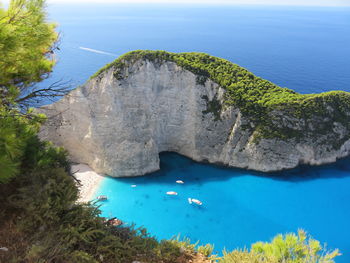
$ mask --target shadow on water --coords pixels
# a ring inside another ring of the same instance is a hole
[[[316,166],[306,165],[301,165],[296,168],[288,170],[277,172],[270,173],[261,175],[266,176],[276,180],[288,181],[293,182],[298,182],[311,180],[318,179],[331,179],[342,178],[350,176],[350,156],[342,159],[337,160],[335,163]]]
[[[233,177],[246,176],[257,176],[275,180],[293,182],[297,183],[298,182],[320,179],[339,178],[350,176],[350,157],[338,160],[336,163],[317,166],[303,165],[293,169],[276,172],[265,173],[256,171],[222,166],[214,164],[202,163],[194,161],[189,158],[173,152],[164,152],[160,154],[160,170],[146,175],[148,176],[117,179],[123,181],[126,183],[140,183],[144,184],[156,182],[160,184],[173,184],[173,181],[180,179],[186,180],[186,184],[195,184],[200,185],[204,182],[213,181],[225,181],[229,180]],[[198,168],[202,172],[198,174]],[[195,169],[197,172],[193,172]]]

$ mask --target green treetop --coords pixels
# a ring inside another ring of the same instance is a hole
[[[55,63],[53,55],[53,51],[58,35],[55,31],[54,24],[47,23],[43,0],[12,0],[9,5],[8,9],[0,8],[0,124],[0,183],[7,181],[19,172],[20,164],[24,156],[28,142],[35,136],[38,129],[40,116],[35,116],[29,111],[24,112],[17,109],[20,104],[28,99],[43,95],[48,95],[55,90],[48,88],[36,88],[35,84],[47,77]]]
[[[41,90],[34,87],[36,83],[48,77],[55,63],[54,51],[58,35],[55,31],[55,24],[46,22],[46,15],[44,7],[45,0],[11,0],[8,9],[0,8],[0,85],[0,99],[3,104],[10,104],[22,102],[25,100],[43,95],[45,90],[49,92],[53,92],[52,87]]]

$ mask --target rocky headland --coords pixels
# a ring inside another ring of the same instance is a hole
[[[257,77],[245,69],[226,60],[199,53],[171,53],[163,51],[133,51],[122,56],[96,73],[86,84],[72,91],[56,103],[40,108],[39,111],[46,114],[48,118],[40,133],[41,137],[67,149],[73,162],[86,163],[97,172],[115,177],[144,175],[159,169],[159,153],[166,151],[176,152],[197,161],[213,163],[267,172],[293,168],[301,164],[318,165],[335,161],[350,154],[350,93],[339,91],[303,95]]]

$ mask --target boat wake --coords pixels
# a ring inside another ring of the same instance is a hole
[[[111,53],[107,52],[94,49],[83,47],[79,47],[79,49],[95,53],[100,54],[112,56],[117,57],[118,55]]]

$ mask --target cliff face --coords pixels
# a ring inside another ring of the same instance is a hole
[[[326,119],[310,118],[306,120],[292,116],[283,109],[277,109],[268,113],[268,117],[276,127],[295,131],[299,135],[282,138],[274,136],[258,136],[256,124],[234,104],[223,103],[227,97],[226,90],[210,79],[200,81],[197,75],[172,61],[157,62],[146,59],[138,59],[132,62],[125,62],[122,69],[117,71],[114,67],[110,67],[101,72],[83,86],[76,89],[54,104],[43,107],[39,110],[48,116],[48,120],[41,130],[41,137],[67,149],[73,161],[90,165],[95,171],[117,177],[142,175],[159,169],[159,152],[172,151],[189,157],[195,160],[263,171],[273,171],[296,167],[299,163],[316,164],[333,162],[338,158],[350,154],[350,133],[349,128],[329,117]],[[327,133],[314,135],[313,130],[319,130],[321,125],[326,125]]]

